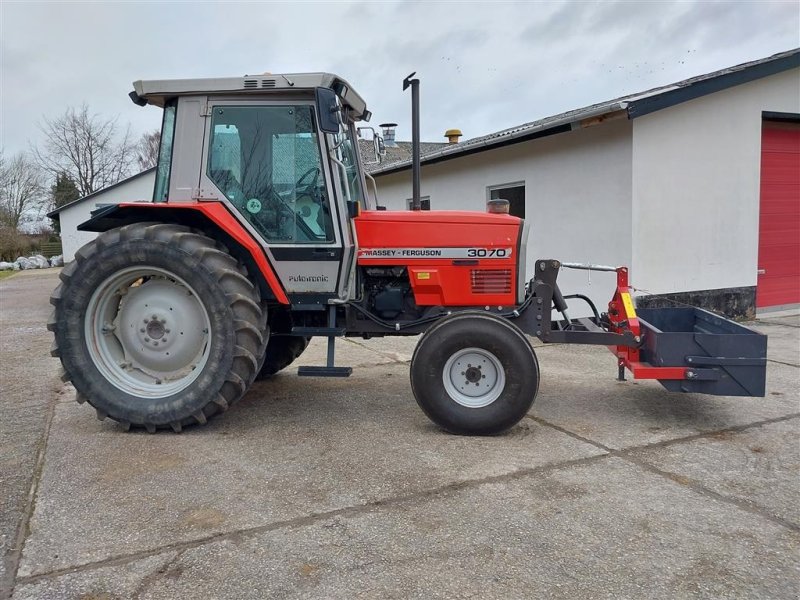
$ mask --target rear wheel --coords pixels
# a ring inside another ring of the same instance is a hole
[[[270,337],[267,347],[263,365],[257,377],[259,380],[268,378],[290,365],[293,362],[304,352],[308,345],[311,338],[306,337],[279,335],[274,335]]]
[[[60,357],[68,379],[75,385],[79,401],[86,401],[97,409],[98,418],[110,417],[127,427],[140,426],[152,431],[166,426],[178,431],[188,424],[203,423],[238,400],[253,382],[264,353],[269,331],[258,288],[246,277],[246,270],[215,241],[188,228],[170,224],[141,223],[108,231],[78,251],[75,260],[61,272],[62,282],[50,298],[56,309],[48,326],[55,334],[54,354]]]
[[[522,419],[531,407],[538,391],[539,377],[538,363],[532,347],[520,330],[503,318],[484,313],[463,312],[442,320],[426,332],[416,347],[411,364],[411,384],[417,402],[429,418],[444,429],[456,434],[491,435],[506,431]]]

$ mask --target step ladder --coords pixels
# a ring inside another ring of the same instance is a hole
[[[330,305],[328,308],[328,327],[292,327],[291,334],[308,337],[313,336],[327,336],[327,358],[325,366],[302,366],[298,367],[298,376],[313,377],[349,377],[352,373],[352,367],[340,367],[334,366],[335,358],[335,340],[337,336],[343,336],[346,330],[343,328],[336,327],[336,306]]]

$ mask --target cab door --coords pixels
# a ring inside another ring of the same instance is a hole
[[[322,159],[326,141],[318,128],[313,101],[251,101],[210,99],[207,114],[206,141],[200,183],[201,196],[225,201],[241,218],[243,224],[260,240],[271,263],[293,303],[311,302],[326,303],[328,299],[340,297],[344,282],[340,281],[343,252],[341,219],[332,195],[331,175],[327,160]]]

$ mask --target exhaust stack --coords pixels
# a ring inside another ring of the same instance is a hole
[[[413,78],[416,72],[412,72],[403,82],[403,91],[411,86],[412,102],[412,210],[418,211],[421,210],[420,184],[420,129],[419,106],[419,79]]]

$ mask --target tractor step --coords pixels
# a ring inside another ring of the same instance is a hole
[[[340,367],[334,366],[335,358],[335,346],[336,336],[344,335],[346,329],[336,327],[336,306],[328,306],[328,327],[292,327],[292,335],[313,336],[327,336],[327,358],[325,366],[302,366],[298,367],[298,376],[315,377],[349,377],[352,372],[352,367]]]
[[[299,366],[297,372],[298,376],[313,377],[349,377],[352,373],[352,367],[320,366]]]

